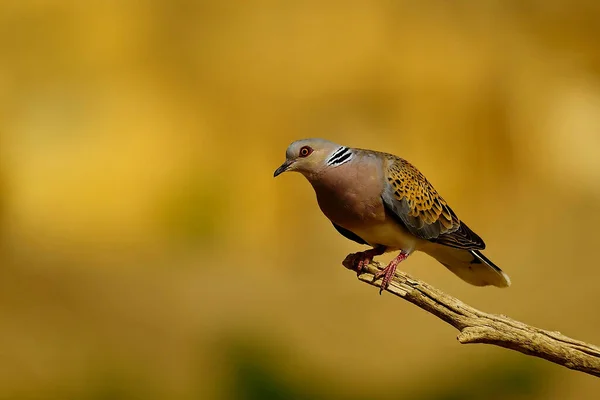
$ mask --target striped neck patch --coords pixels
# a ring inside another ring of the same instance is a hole
[[[348,162],[352,159],[352,151],[347,147],[341,147],[334,151],[327,161],[327,166],[338,166]]]

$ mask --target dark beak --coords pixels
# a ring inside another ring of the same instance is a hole
[[[274,177],[276,177],[287,170],[291,165],[294,162],[292,161],[286,160],[274,173]]]

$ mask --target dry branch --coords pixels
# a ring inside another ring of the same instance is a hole
[[[485,313],[474,308],[420,280],[415,279],[403,272],[397,271],[387,291],[404,299],[448,323],[460,331],[457,338],[460,343],[486,343],[518,351],[522,353],[542,358],[565,367],[600,377],[600,348],[584,342],[572,339],[557,332],[548,331],[533,327],[504,316]],[[372,263],[364,268],[358,279],[379,288],[379,280],[374,282],[373,278],[379,267],[377,263]]]

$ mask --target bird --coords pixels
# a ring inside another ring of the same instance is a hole
[[[483,240],[462,221],[423,174],[413,165],[406,160],[390,153],[349,147],[321,138],[310,138],[293,141],[287,148],[285,161],[274,173],[274,178],[285,172],[298,172],[306,178],[314,190],[319,208],[341,235],[348,239],[371,248],[364,251],[349,254],[342,263],[359,275],[376,257],[389,252],[398,252],[397,256],[383,269],[374,276],[373,280],[382,279],[379,293],[388,288],[398,265],[416,251],[428,254],[465,282],[475,286],[510,287],[510,277],[482,253],[486,246]]]

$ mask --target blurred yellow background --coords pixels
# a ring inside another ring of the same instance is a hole
[[[130,1],[4,0],[0,6],[0,399],[37,399],[592,399],[600,393],[599,379],[504,349],[483,345],[459,346],[454,329],[411,305],[361,283],[340,265],[346,254],[364,248],[341,237],[319,211],[309,184],[298,173],[271,178],[289,143],[303,137],[323,137],[350,146],[383,150],[407,158],[423,171],[464,221],[487,241],[487,255],[510,275],[514,285],[508,290],[470,287],[426,255],[413,255],[402,268],[476,307],[600,345],[600,271],[597,250],[600,246],[600,8],[598,1],[279,1]]]

